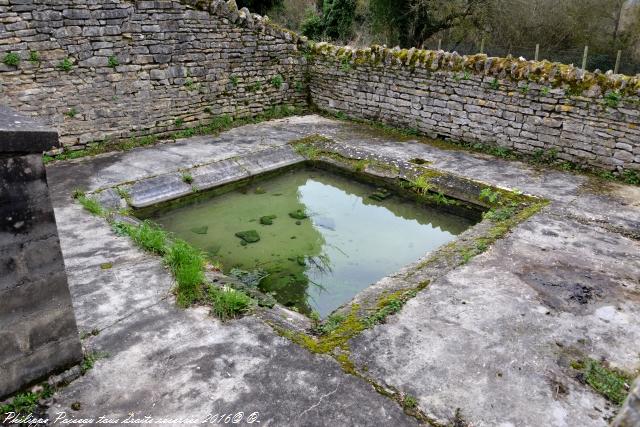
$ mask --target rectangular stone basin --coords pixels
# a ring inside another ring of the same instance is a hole
[[[476,223],[478,219],[420,204],[397,191],[328,170],[311,167],[298,167],[248,181],[167,205],[137,212],[138,218],[147,218],[207,253],[210,258],[221,265],[224,273],[252,282],[266,293],[272,294],[281,304],[308,315],[316,313],[324,317],[349,301],[363,289],[451,241],[458,235]]]

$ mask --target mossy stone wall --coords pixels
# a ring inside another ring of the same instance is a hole
[[[383,122],[393,126],[414,129],[430,136],[506,147],[524,154],[550,153],[562,160],[606,170],[640,169],[640,86],[638,77],[586,72],[566,65],[507,58],[487,58],[485,54],[465,57],[453,53],[413,50],[394,50],[377,47],[357,50],[320,43],[312,46],[313,59],[309,65],[311,101],[321,109],[357,118]]]
[[[170,132],[217,115],[228,114],[237,117],[255,115],[278,104],[304,105],[306,101],[305,94],[300,88],[303,81],[305,59],[298,50],[299,37],[271,25],[262,18],[236,6],[235,1],[222,2],[164,0],[152,1],[101,0],[5,0],[0,3],[0,91],[2,102],[22,112],[41,117],[59,129],[62,144],[70,149],[81,148],[91,141],[114,140],[137,136]],[[19,64],[13,65],[2,62],[9,52],[19,55]]]

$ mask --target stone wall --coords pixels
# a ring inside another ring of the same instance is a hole
[[[239,10],[234,2],[160,0],[152,1],[100,0],[6,0],[0,2],[0,60],[10,52],[19,56],[18,65],[0,64],[0,101],[26,113],[44,118],[59,129],[63,145],[78,148],[91,141],[112,140],[147,134],[162,134],[220,114],[227,114],[238,117],[254,115],[278,104],[305,104],[305,95],[303,90],[304,58],[298,51],[298,36],[277,28],[245,9]],[[187,3],[192,3],[206,10],[198,10]]]
[[[16,115],[0,106],[0,344],[0,398],[50,374],[79,362],[82,356],[80,342],[66,277],[53,210],[49,197],[46,174],[42,159],[42,152],[58,144],[58,137],[55,130],[35,124],[26,117]]]
[[[311,77],[311,100],[318,108],[332,112],[341,112],[351,117],[379,121],[395,126],[415,129],[430,136],[474,143],[490,144],[509,148],[521,153],[557,153],[558,159],[610,170],[640,169],[640,139],[639,78],[599,73],[588,73],[569,66],[544,62],[491,58],[481,55],[467,57],[441,52],[376,48],[356,50],[319,43],[313,47],[315,55],[309,66]]]

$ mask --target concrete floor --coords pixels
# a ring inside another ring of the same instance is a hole
[[[54,420],[61,411],[74,418],[127,418],[131,412],[137,417],[204,419],[210,414],[258,413],[260,425],[417,425],[396,402],[376,392],[368,380],[416,396],[420,410],[443,424],[453,422],[456,409],[472,426],[605,426],[616,409],[578,380],[568,364],[575,355],[607,360],[612,366],[632,372],[640,369],[640,188],[593,181],[589,178],[463,151],[448,151],[415,141],[398,141],[360,126],[310,115],[237,128],[215,137],[197,137],[173,143],[51,165],[47,171],[79,330],[101,332],[82,341],[87,351],[108,353],[92,370],[56,393],[48,415]],[[206,308],[178,309],[171,294],[172,279],[159,259],[139,251],[127,238],[116,236],[104,220],[90,216],[70,199],[74,188],[92,190],[170,173],[197,165],[236,157],[279,146],[288,151],[287,142],[318,132],[349,148],[405,160],[418,157],[431,161],[432,167],[506,188],[515,188],[551,200],[551,204],[477,257],[431,284],[386,323],[365,331],[351,341],[352,358],[367,381],[345,373],[331,357],[313,354],[281,337],[255,315],[224,324],[208,315]],[[99,268],[106,261],[114,265],[109,270]]]

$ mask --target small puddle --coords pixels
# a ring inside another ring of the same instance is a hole
[[[361,290],[448,242],[474,224],[473,220],[432,209],[340,175],[318,169],[299,169],[249,184],[243,188],[210,198],[156,212],[150,219],[207,253],[211,258],[221,262],[227,274],[233,269],[252,271],[260,268],[266,275],[258,284],[261,289],[272,294],[282,304],[306,314],[316,311],[323,317],[350,300]]]

